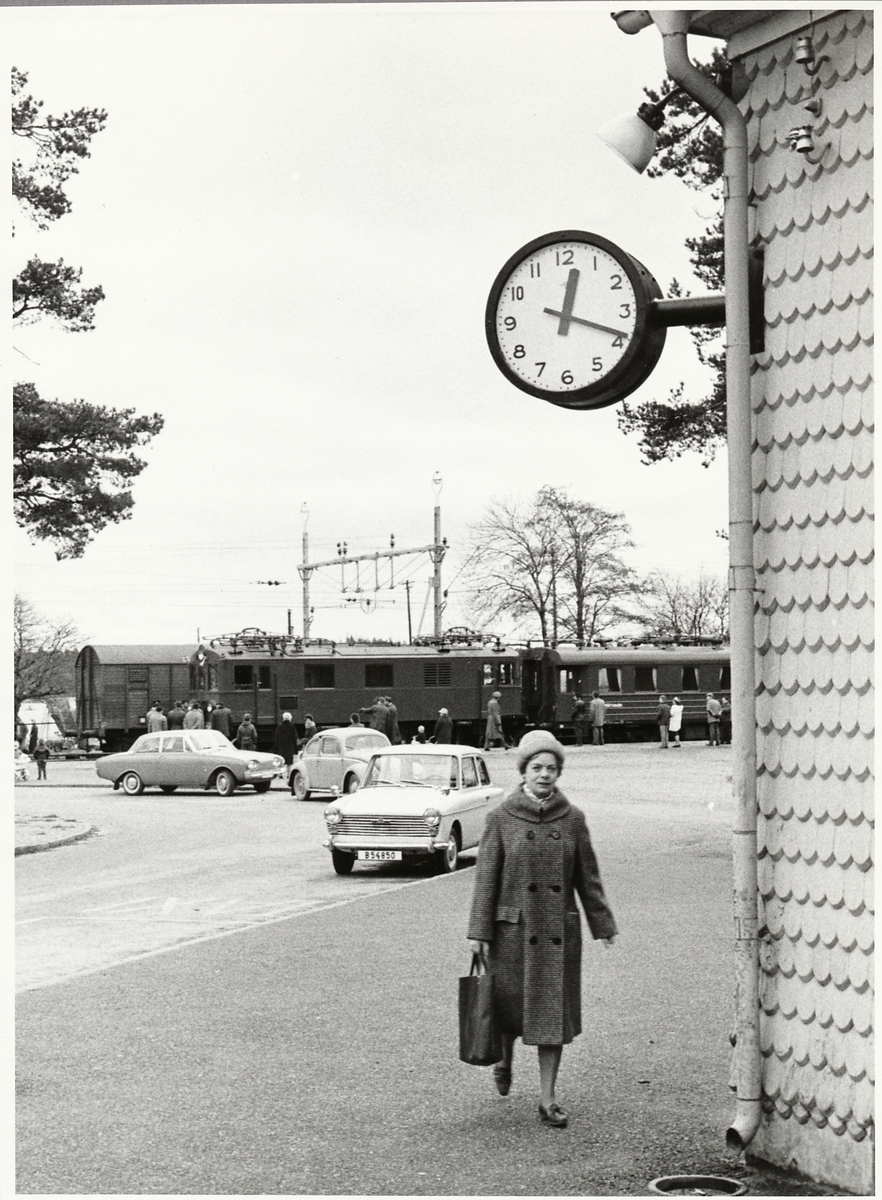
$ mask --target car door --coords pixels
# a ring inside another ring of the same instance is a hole
[[[178,731],[162,735],[159,767],[160,777],[157,781],[161,784],[188,787],[196,784],[193,760],[195,756],[187,745],[184,734]]]
[[[461,824],[463,839],[463,848],[473,846],[479,841],[486,813],[487,790],[481,787],[477,761],[473,755],[467,755],[462,758],[461,765],[462,780],[461,795]]]
[[[311,781],[311,786],[323,790],[329,790],[334,787],[342,788],[342,768],[343,764],[341,739],[337,736],[324,734],[321,738],[321,745],[316,764],[317,775],[315,781]]]

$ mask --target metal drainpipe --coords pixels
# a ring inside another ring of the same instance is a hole
[[[667,73],[721,125],[724,145],[724,250],[727,348],[726,361],[729,516],[729,561],[733,790],[735,809],[733,828],[733,864],[736,985],[734,1071],[736,1082],[736,1114],[725,1135],[728,1149],[739,1152],[752,1141],[761,1120],[761,1054],[759,1034],[756,753],[755,729],[753,521],[752,517],[750,355],[748,280],[748,163],[746,125],[739,108],[691,63],[687,51],[689,11],[649,10],[662,36]]]

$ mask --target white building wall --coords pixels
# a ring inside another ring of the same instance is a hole
[[[749,1154],[857,1193],[873,1193],[874,1108],[873,1005],[873,518],[873,12],[866,9],[835,11],[810,29],[820,66],[814,81],[794,59],[795,35],[744,55],[750,90],[743,103],[750,135],[757,240],[765,246],[766,350],[756,359],[753,379],[755,520],[759,870],[761,947],[762,1124]],[[815,152],[807,158],[789,148],[788,131],[804,123],[814,125]],[[803,107],[812,96],[821,101],[821,114],[811,117]]]

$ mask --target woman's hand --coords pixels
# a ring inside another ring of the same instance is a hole
[[[473,954],[477,954],[482,957],[486,958],[489,953],[491,943],[486,941],[470,940],[469,943],[469,947]]]
[[[614,947],[615,941],[615,935],[602,939],[604,943],[605,947],[609,949]]]

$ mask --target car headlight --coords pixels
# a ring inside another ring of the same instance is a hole
[[[246,769],[250,771],[253,770],[257,770],[260,766],[259,760],[253,759],[248,761],[246,765]]]
[[[274,756],[273,761],[273,766],[277,769],[281,768],[284,764],[284,759],[280,756]]]
[[[325,820],[328,826],[335,826],[341,822],[342,816],[340,809],[334,806],[331,806],[326,809],[324,814]]]
[[[440,825],[441,815],[437,809],[433,808],[427,808],[422,816],[429,828],[436,828]]]

